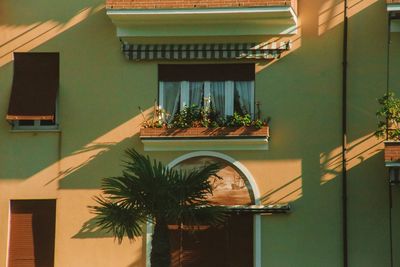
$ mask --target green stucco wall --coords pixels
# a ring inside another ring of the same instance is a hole
[[[143,152],[143,145],[137,137],[141,120],[138,107],[151,108],[157,96],[157,62],[128,62],[122,55],[115,27],[105,13],[104,2],[99,0],[48,1],[28,1],[0,0],[0,117],[6,117],[13,73],[11,51],[54,51],[60,53],[59,132],[13,132],[4,118],[0,122],[0,267],[6,265],[9,210],[9,199],[57,198],[57,210],[55,266],[118,266],[145,267],[145,239],[139,239],[132,243],[116,244],[112,238],[102,233],[86,231],[92,216],[87,209],[98,190],[102,178],[118,174],[124,149],[132,146]],[[293,50],[272,64],[257,62],[256,85],[256,100],[260,101],[263,116],[272,116],[269,151],[220,151],[239,161],[251,172],[260,190],[264,203],[290,203],[293,211],[288,215],[263,215],[261,221],[262,267],[342,266],[341,128],[342,30],[340,1],[320,0],[299,0],[299,33],[293,37]],[[349,266],[390,266],[389,203],[387,175],[383,160],[382,143],[373,136],[376,125],[377,98],[387,91],[387,14],[385,1],[364,1],[352,6],[349,13],[348,124],[349,159],[348,166],[348,222]],[[390,50],[390,88],[400,94],[400,35],[392,34]],[[400,191],[393,188],[393,225],[400,223]],[[186,152],[153,152],[148,154],[167,163]],[[393,234],[395,267],[400,264],[400,231],[395,229]],[[190,41],[246,41],[249,37],[190,38]],[[271,40],[272,36],[263,36],[256,40]],[[172,38],[164,38],[165,42],[174,42]]]

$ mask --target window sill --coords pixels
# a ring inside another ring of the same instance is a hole
[[[226,127],[212,128],[198,128],[176,129],[152,128],[142,128],[140,132],[140,137],[146,151],[182,151],[205,150],[220,150],[243,151],[268,150],[269,127],[265,126],[259,129],[250,127],[230,128]]]
[[[57,133],[61,132],[61,129],[57,128],[55,129],[12,129],[8,132],[13,133],[47,133],[45,132],[53,133]]]

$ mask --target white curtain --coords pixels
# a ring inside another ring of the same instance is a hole
[[[254,112],[254,82],[252,81],[239,81],[235,82],[235,97],[234,95],[235,103],[235,111],[242,114],[249,114],[253,116]]]
[[[189,105],[191,106],[195,105],[200,108],[202,104],[203,96],[203,92],[204,82],[190,82],[190,87],[189,85],[190,90],[190,94]]]
[[[221,116],[225,116],[225,82],[223,81],[219,81],[215,82],[210,82],[211,105],[215,112]]]
[[[225,115],[228,116],[233,115],[234,109],[234,82],[232,81],[225,81]]]
[[[171,122],[173,118],[180,108],[182,109],[186,106],[190,106],[195,105],[199,107],[203,105],[208,106],[211,102],[211,106],[215,112],[221,116],[225,117],[233,114],[234,111],[242,114],[249,114],[254,118],[254,81],[224,81],[202,82],[194,82],[183,81],[179,82],[160,82],[160,93],[159,97],[161,106],[167,113],[166,121],[167,123]]]
[[[181,89],[180,104],[181,110],[183,110],[190,105],[189,100],[190,102],[190,91],[189,82],[187,81],[183,81],[179,84],[181,84]]]
[[[210,82],[208,81],[206,82],[204,82],[204,96],[203,100],[204,104],[203,104],[206,109],[208,110],[210,108],[211,102],[211,97],[210,86]]]
[[[161,101],[160,104],[161,108],[165,110],[167,115],[165,119],[167,123],[171,122],[175,115],[178,111],[179,107],[181,86],[181,82],[160,82],[160,96],[159,96]]]

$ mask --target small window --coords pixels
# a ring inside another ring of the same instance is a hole
[[[56,129],[58,124],[56,115],[57,111],[56,105],[59,85],[59,53],[14,53],[14,71],[12,89],[10,99],[8,112],[6,118],[15,130],[43,130]]]
[[[46,131],[57,130],[59,127],[58,123],[57,108],[57,104],[56,106],[56,113],[53,120],[13,120],[11,121],[12,127],[13,130],[30,131]]]
[[[235,112],[241,115],[249,114],[254,117],[254,64],[223,64],[221,65],[161,65],[159,69],[159,101],[160,107],[166,111],[167,117],[167,121],[171,121],[175,115],[186,107],[194,105],[198,107],[211,107],[217,116],[224,117],[231,116]]]
[[[57,120],[15,120],[11,122],[12,124],[13,130],[54,130],[58,129],[58,125],[56,121]]]

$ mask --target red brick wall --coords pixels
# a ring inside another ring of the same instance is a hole
[[[296,0],[106,0],[106,9],[155,9],[190,8],[206,8],[229,7],[246,7],[269,6],[290,6],[292,1],[294,8]]]

